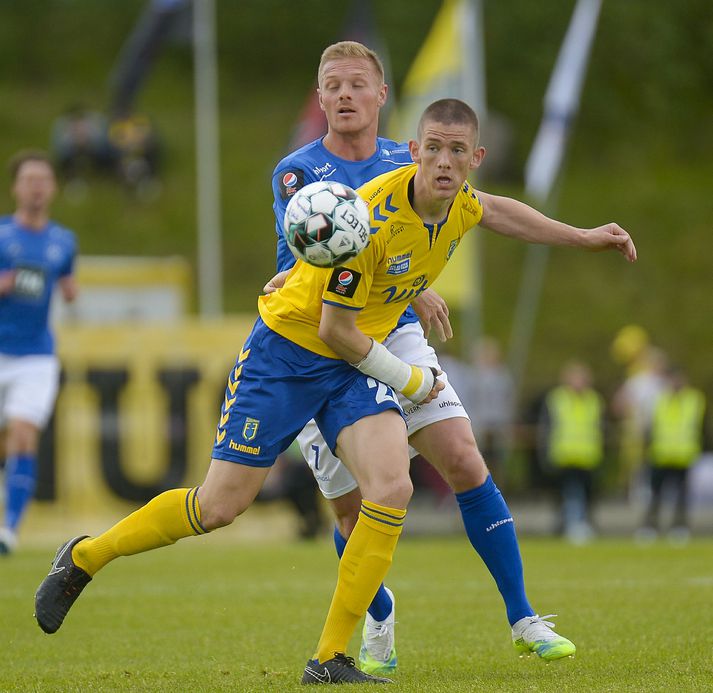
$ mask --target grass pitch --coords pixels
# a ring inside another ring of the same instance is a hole
[[[0,563],[1,691],[305,691],[298,681],[317,640],[334,585],[336,560],[329,542],[257,545],[227,541],[217,535],[183,541],[177,546],[114,562],[90,584],[56,635],[43,635],[32,618],[34,590],[48,569],[55,547],[22,549]],[[403,692],[522,691],[590,692],[713,691],[713,619],[713,542],[701,539],[679,549],[663,543],[642,549],[626,541],[602,541],[580,549],[550,540],[525,540],[522,545],[529,596],[539,613],[558,612],[557,629],[578,644],[577,657],[548,665],[535,658],[519,659],[512,648],[502,602],[491,579],[464,539],[415,539],[407,537],[400,544],[388,582],[397,595],[399,673],[392,689]],[[355,635],[349,654],[358,653],[358,639]]]

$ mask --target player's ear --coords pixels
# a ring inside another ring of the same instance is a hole
[[[416,163],[420,163],[420,150],[419,143],[415,140],[409,140],[408,147],[409,145],[409,150],[412,160]]]
[[[326,111],[322,100],[322,94],[320,89],[318,88],[317,90],[319,106],[322,111]]]
[[[486,154],[486,149],[481,146],[477,147],[473,150],[473,155],[469,166],[470,170],[474,170],[480,166]]]
[[[380,88],[377,103],[379,107],[383,107],[386,102],[388,94],[388,85],[384,83]]]

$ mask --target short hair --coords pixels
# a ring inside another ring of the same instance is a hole
[[[423,132],[424,124],[429,121],[441,123],[446,125],[459,124],[469,125],[473,127],[475,134],[475,142],[477,146],[479,138],[479,123],[478,118],[474,110],[467,104],[459,99],[451,98],[446,98],[433,102],[426,108],[421,117],[418,124],[417,133],[418,139],[420,140]]]
[[[318,82],[321,83],[325,67],[327,62],[334,60],[346,58],[362,58],[370,61],[377,72],[377,73],[382,84],[384,82],[385,74],[383,64],[376,52],[361,43],[353,41],[342,41],[329,45],[322,53],[318,69]]]
[[[32,161],[42,162],[48,165],[54,174],[54,167],[51,158],[44,150],[36,149],[22,150],[13,155],[8,164],[8,169],[12,183],[15,182],[22,166],[26,163]]]

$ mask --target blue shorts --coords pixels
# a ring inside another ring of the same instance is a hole
[[[403,414],[394,391],[382,383],[364,375],[344,361],[325,357],[303,348],[271,330],[259,317],[229,376],[212,454],[212,458],[258,467],[270,467],[278,455],[286,450],[309,420],[315,419],[330,449],[335,450],[338,432],[364,417],[393,408]]]

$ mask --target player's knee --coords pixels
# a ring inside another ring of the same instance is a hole
[[[379,491],[376,497],[382,499],[374,501],[387,506],[400,507],[405,508],[410,500],[413,493],[413,485],[409,476],[407,474],[384,481],[380,486]]]
[[[444,457],[440,461],[439,465],[442,470],[447,482],[455,492],[461,492],[482,485],[487,478],[489,471],[483,458],[477,447],[474,443],[464,442],[464,443],[452,446]]]
[[[39,430],[35,425],[25,421],[15,420],[10,422],[7,433],[6,446],[8,454],[36,454],[39,442]]]

